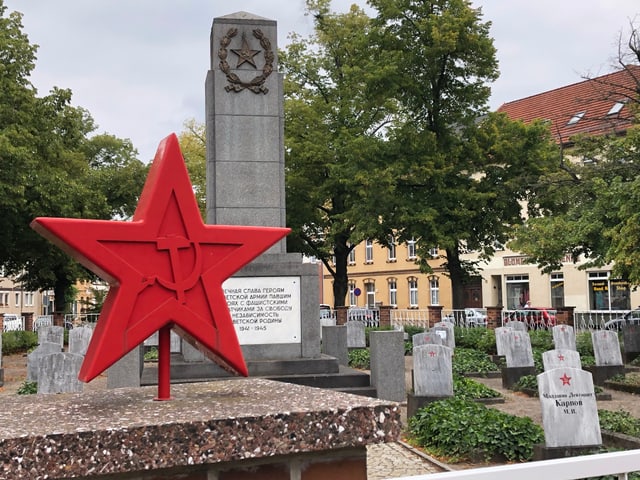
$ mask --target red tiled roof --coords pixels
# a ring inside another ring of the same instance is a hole
[[[598,135],[610,133],[623,134],[632,123],[632,114],[627,104],[618,113],[607,114],[617,102],[637,101],[640,95],[640,66],[628,65],[626,69],[559,88],[503,104],[498,110],[507,114],[510,118],[528,123],[535,119],[551,121],[551,131],[557,143],[566,144],[572,136],[579,134]],[[571,118],[584,111],[581,119],[569,124]]]

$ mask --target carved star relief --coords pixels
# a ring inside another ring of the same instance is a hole
[[[257,68],[254,58],[261,50],[253,50],[251,49],[245,34],[243,31],[241,41],[241,49],[232,49],[230,50],[238,56],[238,60],[236,68],[240,67],[243,63],[248,63],[255,68]]]
[[[209,225],[203,223],[176,136],[172,134],[161,142],[150,170],[132,221],[119,221],[54,218],[37,218],[30,224],[34,229],[110,284],[110,288],[79,374],[80,380],[89,382],[158,330],[168,325],[182,337],[225,369],[244,376],[248,373],[222,287],[225,280],[290,232],[288,228]]]

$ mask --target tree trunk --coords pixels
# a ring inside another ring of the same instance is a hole
[[[63,314],[68,312],[67,307],[67,294],[71,286],[72,286],[65,276],[64,278],[57,277],[54,286],[54,313]]]
[[[335,264],[335,270],[333,286],[334,302],[334,307],[345,306],[345,299],[348,292],[348,276],[347,267],[349,251],[350,250],[347,244],[347,241],[339,238],[334,246]]]
[[[447,261],[447,267],[451,283],[452,293],[452,309],[464,309],[464,281],[466,277],[466,273],[461,263],[459,253],[457,249],[446,249]]]

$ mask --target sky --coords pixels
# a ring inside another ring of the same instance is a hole
[[[312,32],[312,20],[304,14],[305,0],[237,0],[230,2],[215,0],[74,0],[3,0],[8,11],[23,12],[23,32],[27,34],[31,43],[39,45],[36,64],[31,81],[42,97],[54,86],[73,90],[73,105],[88,109],[98,126],[98,133],[106,132],[121,138],[129,138],[138,150],[140,160],[148,162],[153,159],[159,142],[170,133],[181,133],[185,120],[194,119],[204,123],[204,81],[210,65],[209,38],[213,18],[244,11],[278,21],[278,47],[286,46],[289,31],[306,36]],[[630,21],[640,25],[640,3],[635,0],[473,0],[473,6],[482,8],[483,20],[492,22],[490,34],[494,39],[501,76],[492,86],[490,108],[494,110],[504,103],[581,81],[585,75],[594,76],[610,72],[617,53],[619,36],[630,33]],[[346,12],[353,2],[367,9],[365,0],[333,0],[332,7],[335,12]]]

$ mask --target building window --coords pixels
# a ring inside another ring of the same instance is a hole
[[[585,116],[586,111],[581,111],[583,112],[579,112],[573,115],[569,121],[568,120],[567,125],[571,125],[575,124]]]
[[[604,272],[589,272],[589,296],[590,308],[593,310],[630,310],[630,286],[627,281],[619,279],[609,279],[610,272]]]
[[[429,254],[432,258],[436,258],[439,257],[439,250],[437,246],[429,249]]]
[[[550,283],[551,291],[551,306],[554,308],[564,307],[564,282],[563,273],[551,273]]]
[[[439,279],[435,276],[431,276],[429,279],[430,299],[431,305],[439,305]]]
[[[407,255],[409,260],[413,260],[417,258],[416,251],[416,243],[415,239],[412,238],[411,240],[407,241]]]
[[[392,236],[389,237],[389,242],[387,247],[388,259],[389,262],[395,262],[396,260],[396,245],[395,238]]]
[[[349,282],[349,303],[352,307],[357,305],[357,297],[355,294],[356,285],[355,282]]]
[[[0,306],[9,306],[9,292],[5,292],[0,292]]]
[[[351,248],[348,255],[348,264],[351,265],[355,265],[356,261],[356,255],[355,248]]]
[[[408,278],[409,298],[409,308],[418,308],[418,280],[414,277]]]
[[[34,293],[32,292],[25,292],[24,297],[24,305],[28,307],[32,307],[34,304]]]
[[[530,300],[529,291],[529,279],[528,275],[508,275],[506,277],[507,309],[511,310],[515,310],[523,308],[528,305]]]
[[[613,115],[619,113],[622,109],[624,107],[625,103],[621,101],[619,101],[615,103],[608,112],[607,115]]]
[[[396,279],[389,279],[388,281],[389,301],[389,305],[392,306],[396,307],[397,305],[397,284]]]
[[[374,308],[376,303],[375,294],[375,284],[373,280],[366,280],[364,285],[366,294],[366,305],[370,308]]]
[[[15,295],[15,305],[16,307],[20,306],[20,299],[21,295],[20,292],[16,292]]]
[[[373,261],[373,242],[370,240],[368,238],[365,242],[365,263],[369,264],[374,262]]]

